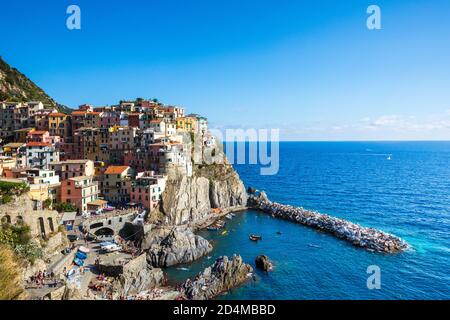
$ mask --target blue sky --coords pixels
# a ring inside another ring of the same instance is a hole
[[[32,79],[58,101],[73,107],[83,103],[98,105],[114,104],[121,99],[140,97],[157,98],[166,103],[181,105],[191,111],[207,115],[212,126],[220,128],[280,128],[282,140],[450,140],[450,2],[445,0],[402,0],[378,1],[350,0],[272,1],[234,0],[178,0],[122,1],[90,0],[26,1],[1,1],[0,8],[0,56]],[[369,31],[366,27],[366,8],[376,3],[382,11],[382,30]],[[71,3],[81,7],[81,30],[70,31],[66,27],[66,9]]]

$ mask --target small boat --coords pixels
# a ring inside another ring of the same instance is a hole
[[[387,160],[391,160],[392,159],[390,154],[389,156],[388,154]]]
[[[84,265],[84,261],[78,258],[74,258],[73,263],[74,263],[79,266],[83,266]]]
[[[228,214],[227,216],[226,214],[226,218],[229,220],[232,220],[233,216],[230,215],[232,214]]]
[[[308,244],[309,247],[318,248],[322,248],[320,246],[313,244]]]
[[[209,231],[217,231],[220,229],[218,227],[212,226],[208,226],[207,229]]]
[[[231,216],[234,217],[237,215],[234,213],[230,213]]]
[[[222,235],[226,235],[227,234],[227,230],[225,230],[220,234]]]
[[[80,259],[81,260],[85,260],[87,258],[87,254],[83,252],[79,251],[77,251],[76,254],[76,258]]]
[[[189,269],[189,268],[184,267],[181,267],[177,268],[177,270],[186,271],[190,270]]]
[[[250,234],[249,239],[253,241],[257,241],[262,240],[262,236],[258,235],[251,235]]]
[[[276,232],[277,235],[281,235],[283,233],[279,231]]]
[[[84,246],[80,246],[78,249],[78,251],[88,254],[87,253],[91,252],[90,251],[90,249]]]

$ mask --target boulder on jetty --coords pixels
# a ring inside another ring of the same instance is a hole
[[[147,233],[142,244],[142,249],[147,250],[147,259],[152,266],[157,267],[167,267],[183,263],[188,263],[194,261],[210,252],[212,248],[211,244],[205,239],[200,236],[194,234],[191,229],[183,227],[171,227],[163,226],[152,230]]]
[[[206,300],[217,296],[222,293],[227,291],[240,285],[249,279],[254,269],[249,265],[243,262],[242,257],[238,255],[234,255],[230,261],[227,256],[219,257],[213,265],[207,268],[202,272],[198,274],[195,280],[188,279],[182,286],[182,288],[187,298],[193,300]]]
[[[256,257],[255,261],[256,267],[264,271],[270,271],[273,269],[273,265],[272,263],[266,255],[260,255]]]
[[[252,195],[249,196],[248,206],[276,217],[308,226],[324,232],[330,233],[338,238],[343,239],[356,246],[368,249],[372,251],[390,253],[402,251],[408,249],[408,244],[401,239],[395,236],[376,229],[364,227],[351,222],[314,211],[308,210],[301,207],[295,207],[281,204],[269,201],[265,192],[261,192],[258,196]]]

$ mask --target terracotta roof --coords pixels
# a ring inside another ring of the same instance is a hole
[[[90,114],[95,115],[99,115],[102,113],[100,112],[91,112],[87,111],[77,110],[78,111],[74,111],[70,114],[75,115],[85,115]]]
[[[68,116],[67,114],[61,113],[55,112],[57,113],[50,113],[49,116],[54,117]]]
[[[37,147],[50,146],[52,145],[48,143],[38,142],[30,142],[25,145],[28,147]]]
[[[70,114],[75,115],[83,115],[87,113],[87,111],[74,111]]]
[[[110,166],[106,169],[105,174],[120,174],[129,168],[131,168],[128,166]]]
[[[48,132],[49,131],[42,131],[44,130],[40,131],[36,130],[37,131],[32,131],[27,134],[30,135],[42,135]]]

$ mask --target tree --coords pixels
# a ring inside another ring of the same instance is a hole
[[[44,200],[43,204],[44,208],[49,208],[52,204],[52,199],[50,198],[46,198],[48,199]]]

